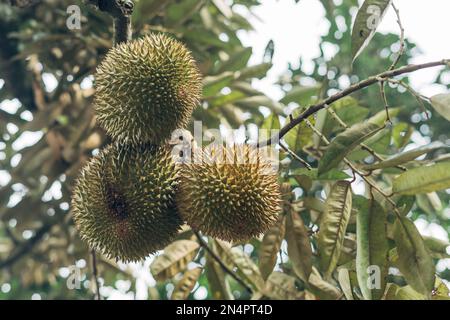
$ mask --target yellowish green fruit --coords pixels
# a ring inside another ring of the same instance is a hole
[[[83,168],[75,186],[72,199],[72,205],[75,222],[81,237],[93,248],[108,257],[126,262],[140,260],[152,253],[163,248],[173,240],[179,229],[182,221],[176,212],[174,200],[177,181],[178,170],[173,163],[169,149],[164,147],[158,147],[146,144],[135,145],[115,143],[107,147],[96,156]]]
[[[111,49],[97,69],[95,80],[96,92],[94,102],[98,122],[113,139],[128,140],[135,142],[151,142],[157,144],[170,137],[171,132],[175,129],[185,127],[201,97],[201,77],[189,50],[181,43],[163,34],[151,34],[139,39],[123,43]]]
[[[177,197],[177,206],[181,216],[193,229],[201,231],[207,235],[227,241],[246,241],[265,232],[276,220],[280,210],[280,191],[276,173],[273,169],[268,159],[264,158],[259,150],[247,145],[236,145],[232,147],[212,146],[203,150],[201,160],[195,159],[194,163],[183,165]]]

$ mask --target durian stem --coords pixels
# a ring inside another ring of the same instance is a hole
[[[134,6],[134,2],[131,0],[88,0],[89,3],[95,6],[100,10],[106,12],[111,15],[113,19],[114,31],[114,46],[132,39],[132,35],[131,16],[133,12]]]
[[[126,41],[131,40],[132,35],[131,20],[129,16],[121,16],[117,18],[114,18],[113,22],[114,28],[114,45],[117,45],[123,42],[128,42]]]
[[[224,271],[228,274],[237,282],[242,286],[250,293],[252,293],[252,289],[239,277],[236,274],[236,273],[229,269],[222,260],[208,245],[202,237],[200,233],[197,231],[193,230],[193,232],[196,236],[199,242],[200,246],[204,248],[208,253],[221,267]]]

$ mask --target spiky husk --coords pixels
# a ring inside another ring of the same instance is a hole
[[[227,241],[246,241],[267,231],[276,220],[280,210],[280,192],[276,173],[267,159],[263,157],[259,150],[247,145],[236,145],[232,147],[213,146],[204,149],[201,160],[195,159],[194,163],[184,165],[181,172],[179,188],[177,195],[177,206],[181,216],[192,228],[201,231],[207,235]]]
[[[182,222],[176,211],[174,200],[178,172],[171,158],[170,149],[144,144],[136,145],[115,143],[107,147],[91,160],[82,170],[75,186],[72,199],[72,204],[74,219],[80,235],[91,247],[108,257],[127,262],[140,260],[152,253],[163,248],[173,240],[179,229]]]
[[[94,102],[98,122],[112,138],[123,140],[128,139],[134,142],[152,142],[157,144],[169,137],[172,131],[186,126],[201,96],[201,77],[191,54],[183,44],[162,34],[151,34],[139,39],[123,43],[111,49],[97,69],[96,76],[96,92]]]

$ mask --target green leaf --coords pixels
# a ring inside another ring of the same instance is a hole
[[[267,279],[272,272],[276,264],[277,259],[285,233],[285,223],[286,223],[284,215],[280,215],[276,224],[270,229],[266,233],[263,238],[260,248],[259,259],[259,266],[263,279]]]
[[[237,80],[243,80],[253,78],[257,78],[259,79],[264,77],[273,65],[270,63],[262,63],[260,64],[247,67],[246,67],[236,72],[235,76]]]
[[[269,130],[275,130],[280,129],[280,122],[279,118],[277,114],[271,113],[268,117],[264,119],[264,121],[261,126],[260,129],[271,131]],[[268,132],[269,136],[270,138],[270,132]]]
[[[273,112],[277,114],[282,114],[284,106],[279,103],[265,96],[253,96],[251,97],[245,98],[237,101],[234,103],[238,106],[245,109],[252,109],[257,108],[262,106],[268,108]]]
[[[233,91],[225,95],[220,94],[214,97],[210,102],[211,107],[212,107],[222,106],[227,104],[234,103],[233,102],[243,98],[247,95],[239,91]]]
[[[317,97],[319,94],[321,86],[317,85],[315,86],[306,87],[302,86],[297,86],[293,88],[288,92],[287,91],[286,95],[279,101],[286,105],[292,102],[298,103],[301,106],[305,106],[309,104],[311,104],[312,100],[313,97]]]
[[[434,257],[440,259],[446,259],[450,258],[450,243],[447,241],[445,241],[431,237],[427,236],[424,236],[426,237],[423,237],[425,244],[433,256]]]
[[[351,279],[350,274],[350,272],[355,272],[350,270],[346,268],[341,267],[343,268],[339,268],[338,273],[338,281],[342,291],[346,298],[346,300],[355,300],[355,298],[353,294],[353,288]]]
[[[412,195],[431,192],[450,188],[450,162],[443,162],[428,166],[415,168],[407,171],[399,175],[393,182],[393,193]]]
[[[258,268],[251,259],[251,258],[244,253],[240,248],[235,247],[230,250],[231,257],[238,269],[237,271],[239,275],[243,278],[247,280],[254,290],[262,291],[264,287],[264,281]]]
[[[287,246],[288,255],[292,263],[293,269],[297,276],[305,282],[307,282],[311,273],[312,267],[312,251],[307,229],[299,215],[295,212],[291,212],[287,217],[286,234]]]
[[[299,299],[303,296],[302,292],[298,291],[296,284],[296,278],[280,272],[273,272],[267,279],[264,291],[264,295],[268,297],[273,299],[286,300],[295,300]]]
[[[199,267],[192,269],[185,272],[182,278],[178,281],[172,294],[171,297],[172,300],[183,300],[187,299],[190,293],[194,287],[197,282],[198,279],[201,274],[203,269]]]
[[[308,287],[310,291],[320,299],[325,300],[335,300],[339,299],[342,295],[341,291],[336,287],[323,279],[317,269],[313,266],[309,280]]]
[[[240,49],[236,52],[231,55],[228,60],[224,61],[221,65],[218,71],[220,74],[220,72],[229,71],[237,71],[243,69],[247,64],[250,57],[252,53],[252,49],[253,48],[250,47],[246,48],[242,48]]]
[[[319,260],[320,266],[324,273],[326,279],[330,277],[331,274],[337,265],[343,244],[346,229],[350,218],[352,206],[352,195],[350,182],[346,181],[339,181],[334,184],[326,201],[325,208],[323,215],[321,218],[320,227],[318,235],[318,240]]]
[[[262,292],[264,288],[264,281],[258,268],[251,259],[251,258],[244,253],[243,250],[237,247],[234,247],[230,249],[228,243],[219,240],[215,240],[219,254],[222,258],[225,264],[229,266],[232,269],[237,268],[237,274],[256,291]]]
[[[443,144],[436,144],[434,145],[430,145],[411,150],[392,157],[383,161],[369,165],[363,167],[364,170],[373,170],[392,167],[406,163],[411,161],[424,154],[437,150],[437,149],[447,147]]]
[[[308,146],[312,142],[313,132],[311,128],[305,122],[301,122],[300,124],[296,126],[287,133],[284,137],[285,142],[288,144],[289,148],[295,152],[298,152],[302,150],[302,148]],[[314,116],[311,116],[308,119],[313,125],[315,122]]]
[[[348,174],[340,170],[336,169],[332,169],[319,177],[318,174],[318,169],[314,168],[310,170],[306,168],[299,168],[294,170],[293,170],[290,176],[294,176],[295,177],[300,176],[304,176],[308,177],[313,180],[325,180],[323,181],[330,180],[344,180],[352,177],[348,175]]]
[[[384,299],[387,300],[424,300],[425,298],[424,296],[416,291],[410,286],[400,287],[396,284],[390,283],[388,286]]]
[[[381,299],[384,293],[386,285],[386,279],[388,271],[388,247],[386,226],[387,220],[387,214],[381,205],[373,199],[369,199],[366,203],[365,208],[360,209],[357,216],[357,245],[356,268],[359,286],[365,300],[377,300]]]
[[[232,300],[233,298],[229,284],[225,278],[225,274],[221,266],[208,254],[206,257],[206,275],[208,282],[209,290],[213,299],[220,300]],[[217,252],[216,243],[212,242],[211,248],[216,254]]]
[[[325,151],[319,163],[318,170],[318,175],[320,176],[332,169],[337,167],[347,154],[365,140],[384,128],[369,122],[359,124],[356,124],[337,136],[329,145]]]
[[[203,95],[204,97],[208,97],[216,95],[223,88],[229,85],[230,85],[234,78],[233,73],[228,71],[218,75],[205,77],[203,80]]]
[[[450,94],[439,94],[432,97],[431,98],[431,103],[434,109],[442,116],[449,121],[450,121]]]
[[[387,114],[386,110],[381,110],[383,111],[380,111],[376,114],[369,118],[367,121],[371,123],[376,124],[380,126],[383,126],[387,120]],[[389,108],[388,110],[389,116],[391,119],[397,116],[400,111],[400,108]]]
[[[392,130],[392,138],[396,147],[400,149],[404,147],[409,143],[410,139],[411,136],[414,131],[414,127],[404,122],[400,122],[395,125],[394,126]]]
[[[394,239],[397,246],[397,250],[398,256],[397,265],[408,283],[412,288],[428,297],[430,296],[434,286],[435,278],[435,269],[433,261],[420,234],[412,221],[404,217],[401,217],[396,220],[394,227]]]
[[[186,268],[188,263],[191,262],[197,253],[199,246],[197,242],[189,240],[179,240],[172,243],[166,247],[161,255],[157,256],[151,265],[150,269],[154,277],[159,281],[164,281],[171,278],[177,274],[181,272]]]
[[[374,35],[378,26],[385,14],[389,5],[391,4],[392,0],[366,0],[358,11],[352,31],[352,60],[354,61],[365,48],[367,46]]]

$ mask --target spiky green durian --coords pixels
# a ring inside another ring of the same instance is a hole
[[[91,247],[108,257],[117,259],[125,262],[138,261],[169,244],[177,234],[182,222],[176,211],[174,200],[177,181],[178,170],[172,160],[170,150],[165,147],[159,147],[146,144],[135,145],[114,143],[103,150],[89,162],[81,171],[74,189],[72,200],[74,219],[80,235]]]
[[[232,147],[215,146],[204,148],[201,159],[197,158],[191,163],[183,165],[180,177],[179,190],[177,194],[177,206],[181,216],[193,229],[201,231],[205,234],[227,241],[246,241],[265,232],[276,220],[280,210],[280,192],[276,173],[273,169],[269,160],[263,156],[258,149],[247,145],[236,145]]]
[[[151,34],[139,39],[120,44],[109,51],[102,63],[98,66],[96,74],[96,92],[94,102],[98,122],[112,138],[123,140],[127,138],[135,142],[152,142],[157,144],[169,137],[172,131],[186,126],[201,96],[201,77],[189,50],[181,43],[162,34]]]

